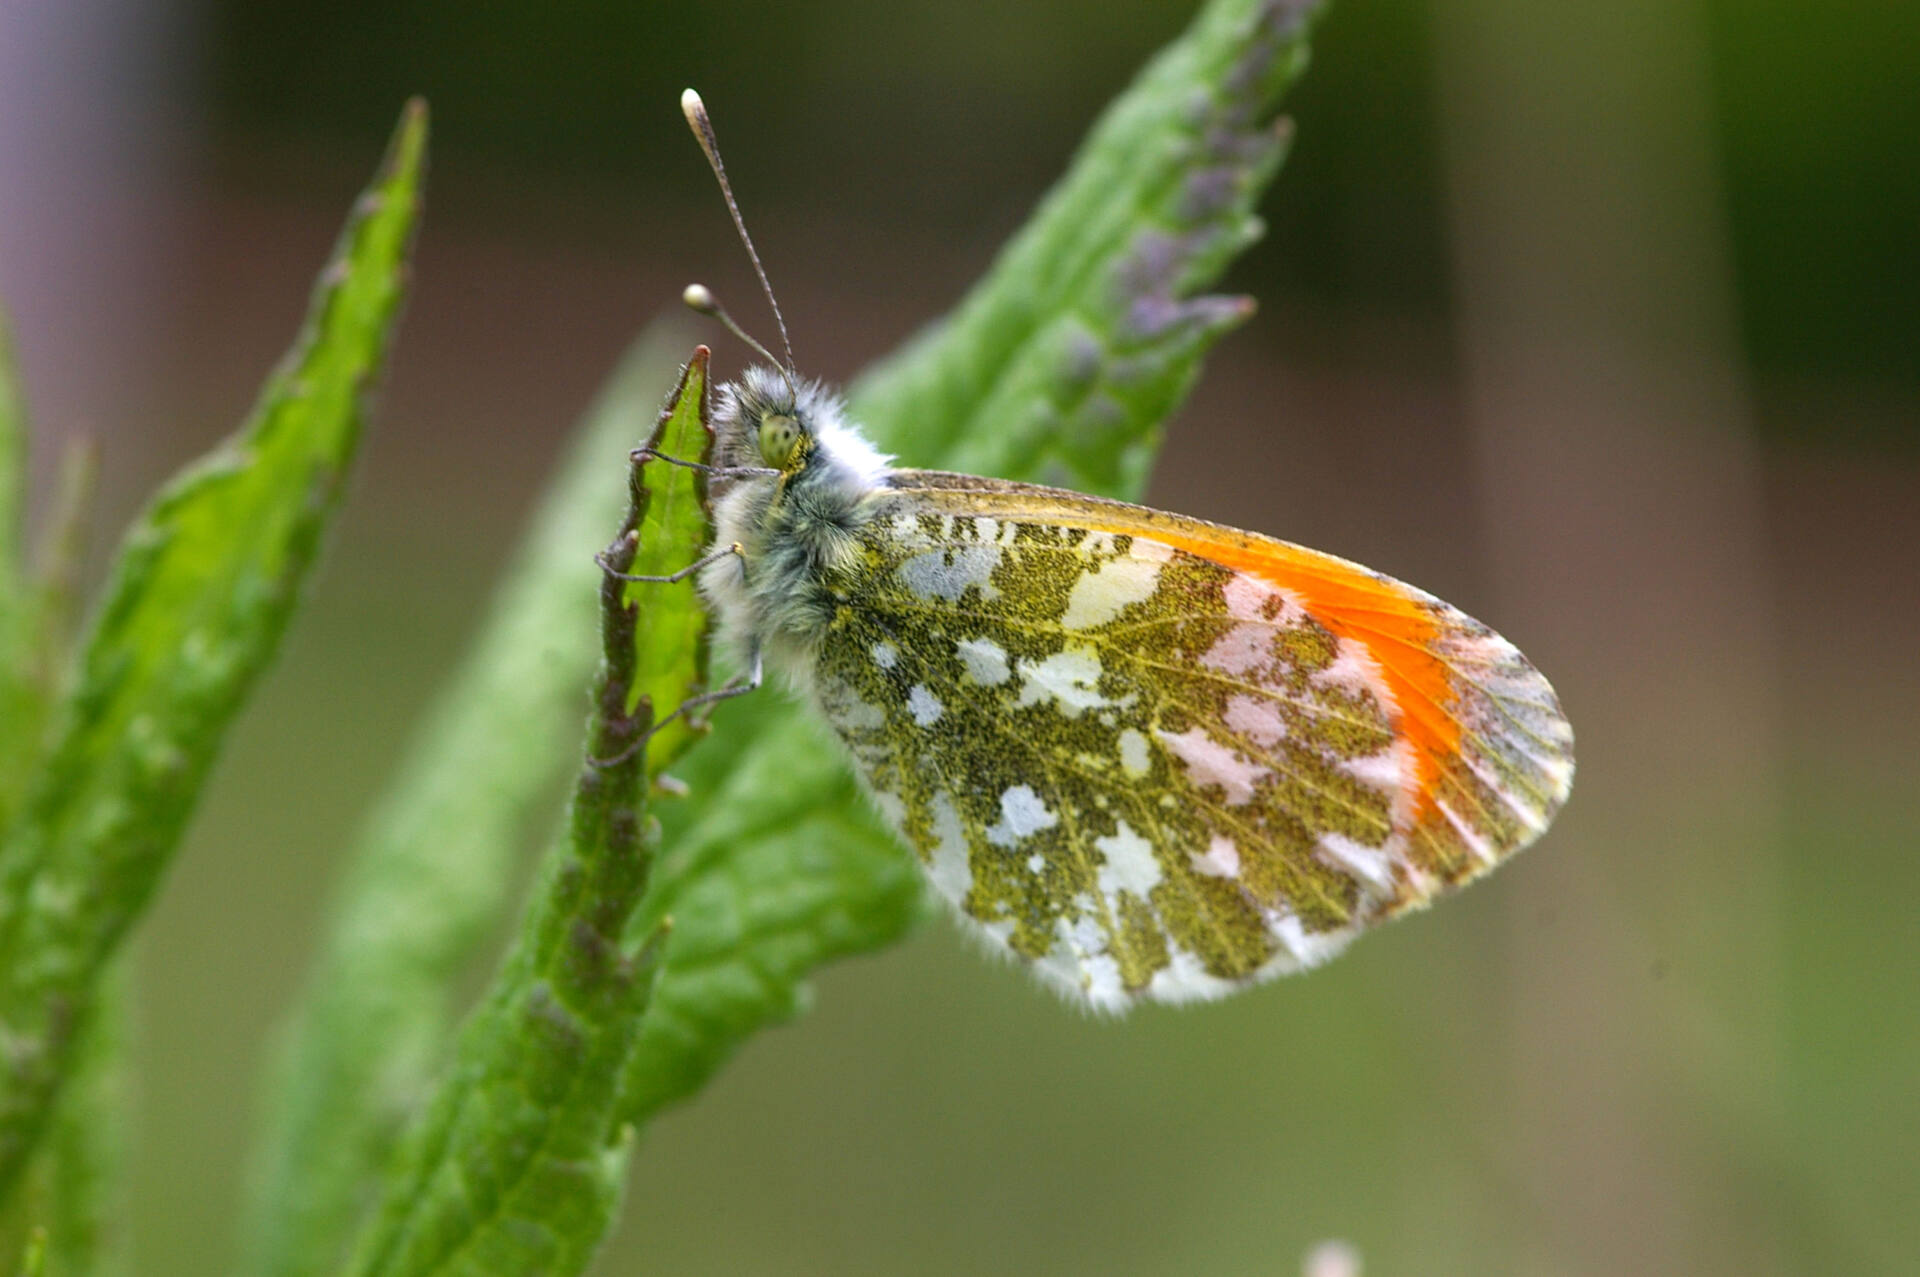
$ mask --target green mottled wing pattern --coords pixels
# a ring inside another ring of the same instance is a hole
[[[1481,874],[1544,831],[1572,782],[1571,736],[1550,687],[1506,640],[1430,596],[1327,555],[1157,512],[1043,488],[922,472],[897,472],[894,488],[875,494],[851,550],[827,571],[833,613],[812,660],[816,700],[848,745],[878,804],[921,858],[938,893],[1052,984],[1101,1008],[1211,997],[1331,958],[1361,929]]]
[[[996,484],[998,516],[968,515],[962,492],[887,491],[828,581],[836,609],[814,660],[816,699],[850,748],[879,805],[919,855],[939,893],[1048,980],[1102,1008],[1217,996],[1265,975],[1300,969],[1333,955],[1364,926],[1430,894],[1438,884],[1405,857],[1408,756],[1390,696],[1354,642],[1335,633],[1281,589],[1163,540],[1090,528],[1050,490]]]

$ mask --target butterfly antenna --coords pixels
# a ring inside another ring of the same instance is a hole
[[[683,92],[681,100],[682,111],[703,151],[720,186],[730,214],[774,315],[786,355],[783,367],[791,387],[795,368],[790,339],[767,275],[747,230],[722,162],[712,124],[702,100],[696,91],[690,88]],[[752,340],[721,310],[705,289],[695,285],[688,289],[685,299],[690,307],[715,316],[762,354],[772,358],[761,344]],[[711,307],[697,304],[695,289]]]
[[[782,362],[761,343],[744,330],[722,306],[706,286],[694,282],[686,287],[682,296],[683,303],[696,312],[717,320],[735,336],[770,363],[778,367]],[[793,388],[792,374],[790,368],[782,367],[781,372],[788,378],[789,390]]]

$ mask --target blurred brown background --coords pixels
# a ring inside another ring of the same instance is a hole
[[[826,972],[807,1020],[757,1040],[698,1102],[660,1122],[641,1147],[625,1224],[601,1271],[1289,1273],[1318,1238],[1349,1238],[1376,1274],[1907,1273],[1920,1255],[1920,672],[1920,164],[1920,30],[1909,0],[1631,0],[1595,7],[1522,0],[1349,0],[1332,7],[1294,111],[1300,142],[1266,209],[1273,232],[1232,277],[1263,310],[1220,350],[1171,435],[1152,500],[1358,558],[1455,600],[1520,642],[1559,686],[1581,741],[1576,796],[1545,844],[1456,902],[1369,939],[1333,968],[1210,1008],[1087,1021],[935,925],[899,950]],[[950,303],[1022,217],[1101,105],[1190,12],[1165,0],[460,4],[454,0],[0,0],[0,293],[14,314],[48,480],[54,441],[89,432],[105,443],[101,550],[157,480],[232,427],[295,326],[307,284],[404,95],[433,100],[436,168],[413,305],[343,529],[280,666],[245,719],[143,939],[133,1223],[142,1274],[221,1270],[262,1044],[300,976],[337,854],[469,624],[570,423],[635,327],[699,277],[763,329],[747,270],[674,102],[685,83],[703,89],[806,367],[842,379]]]

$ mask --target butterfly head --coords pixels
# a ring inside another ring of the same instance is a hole
[[[796,378],[778,368],[758,364],[721,389],[714,419],[717,461],[724,469],[777,471],[779,487],[791,487],[803,481],[843,488],[866,489],[875,486],[888,467],[888,460],[847,421],[844,407],[836,394],[818,382]]]

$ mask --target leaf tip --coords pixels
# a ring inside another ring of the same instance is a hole
[[[423,165],[430,129],[430,111],[426,98],[416,95],[404,104],[381,166],[380,181],[382,185],[397,181],[413,183]]]

